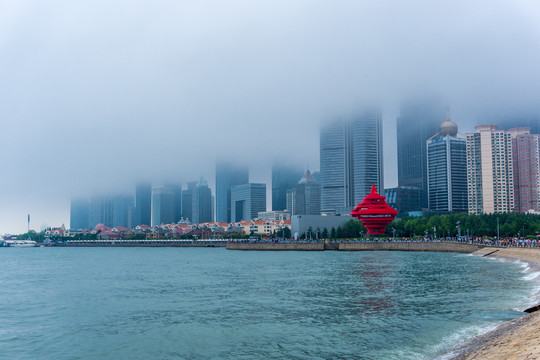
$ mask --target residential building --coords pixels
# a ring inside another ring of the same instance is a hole
[[[223,161],[218,161],[216,164],[216,193],[215,197],[216,201],[216,221],[231,223],[231,190],[232,186],[240,185],[249,183],[249,169],[246,167]]]
[[[513,157],[514,191],[514,200],[515,204],[514,211],[523,213],[540,211],[540,135],[530,133],[531,128],[513,128],[508,131],[512,137]]]
[[[396,122],[397,127],[398,187],[408,188],[412,187],[420,189],[420,207],[414,210],[420,210],[428,207],[427,190],[427,162],[426,141],[437,132],[440,124],[445,118],[445,114],[444,107],[439,100],[432,99],[427,99],[418,101],[411,101],[403,103],[400,110],[400,114]]]
[[[233,185],[231,192],[231,208],[232,214],[231,214],[233,222],[238,222],[251,220],[256,218],[259,212],[266,211],[266,184],[252,183],[234,186]]]
[[[382,120],[379,111],[366,111],[351,119],[338,121],[327,124],[321,128],[320,139],[321,209],[325,212],[332,211],[346,213],[350,212],[370,191],[372,183],[379,189],[383,188]]]
[[[457,125],[452,121],[448,119],[441,124],[440,131],[427,141],[427,173],[428,195],[428,206],[430,211],[439,212],[467,212],[468,207],[467,188],[467,164],[466,141],[465,137],[459,134]]]
[[[295,189],[295,206],[293,215],[320,215],[321,211],[321,195],[319,183],[314,179],[309,170],[307,170],[305,174],[298,183]]]
[[[468,201],[468,213],[473,214],[509,212],[514,211],[514,175],[512,147],[512,138],[510,132],[502,130],[497,130],[497,125],[479,125],[475,127],[477,132],[466,134]]]
[[[293,189],[297,185],[298,181],[302,178],[303,174],[302,170],[291,166],[277,165],[272,166],[272,210],[277,211],[282,211],[287,209],[287,191]]]

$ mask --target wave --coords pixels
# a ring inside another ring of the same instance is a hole
[[[452,359],[459,355],[463,351],[466,346],[466,342],[476,337],[487,333],[493,330],[503,322],[491,323],[485,323],[481,325],[474,325],[463,328],[445,338],[439,343],[433,346],[432,353],[439,353],[443,351],[447,351],[445,353],[436,357],[437,360],[447,360]],[[455,344],[460,344],[457,348]],[[448,349],[452,349],[449,352]]]

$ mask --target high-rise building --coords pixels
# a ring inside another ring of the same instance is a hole
[[[169,183],[164,185],[164,187],[173,189],[174,191],[174,216],[173,214],[174,223],[178,223],[182,218],[182,185],[178,183]]]
[[[231,199],[232,221],[233,222],[245,221],[257,218],[259,212],[263,212],[266,211],[266,184],[251,183],[231,187]]]
[[[412,101],[402,104],[399,116],[396,123],[397,127],[398,183],[399,187],[414,187],[420,189],[420,202],[421,208],[427,208],[428,204],[427,195],[427,165],[426,142],[433,134],[437,133],[440,124],[445,118],[445,112],[444,108],[440,102],[436,100],[426,100],[424,101]]]
[[[231,190],[232,186],[240,185],[249,183],[249,169],[246,167],[238,166],[228,162],[222,161],[218,161],[216,164],[216,221],[231,223]]]
[[[152,183],[140,183],[136,185],[135,204],[136,211],[135,218],[135,226],[140,225],[151,225],[151,211],[152,207],[151,203],[152,199]]]
[[[367,111],[350,120],[330,123],[321,128],[320,139],[321,208],[324,213],[333,210],[337,212],[348,212],[369,193],[373,184],[379,189],[383,189],[382,125],[381,114],[377,111]]]
[[[298,183],[295,189],[295,207],[293,215],[321,215],[321,203],[320,186],[308,169],[305,174]]]
[[[479,125],[475,127],[478,132],[466,134],[467,160],[468,206],[469,214],[475,214],[509,212],[514,211],[514,181],[513,168],[512,139],[509,131],[497,130],[497,125]]]
[[[443,212],[467,212],[468,207],[467,190],[467,165],[466,142],[465,137],[459,135],[457,125],[452,121],[448,119],[441,124],[439,133],[427,140],[427,173],[428,195],[428,206],[430,211]]]
[[[202,176],[199,181],[193,189],[192,202],[192,223],[197,223],[213,222],[213,215],[212,196],[211,191],[205,179]]]
[[[530,128],[514,128],[509,130],[512,140],[513,154],[514,196],[515,206],[514,211],[519,212],[526,212],[530,210],[536,211],[540,211],[540,135],[530,133]]]
[[[294,189],[298,182],[303,177],[303,170],[289,166],[279,165],[274,165],[272,168],[272,210],[277,211],[281,211],[287,209],[287,190]]]
[[[182,216],[184,220],[188,220],[192,222],[193,208],[193,195],[194,189],[197,185],[197,181],[192,181],[194,182],[188,182],[187,185],[187,189],[183,190],[182,193]]]
[[[76,230],[85,229],[89,229],[90,211],[90,204],[89,200],[85,199],[71,199],[70,216],[70,229]]]
[[[95,196],[91,198],[90,205],[90,221],[89,226],[92,230],[98,224],[102,224],[108,227],[115,227],[119,226],[126,227],[128,226],[128,211],[129,207],[133,206],[134,202],[132,196]]]
[[[169,224],[174,223],[175,209],[175,190],[172,188],[167,188],[164,187],[160,188],[152,188],[152,221],[151,226],[157,226],[163,224]]]
[[[295,213],[296,197],[296,189],[294,188],[292,189],[287,190],[286,199],[286,211],[290,213],[291,215]]]
[[[385,189],[385,194],[386,200],[389,206],[397,210],[399,214],[404,214],[411,215],[411,213],[417,212],[421,209],[420,202],[420,189],[413,187],[397,187]]]
[[[529,111],[525,111],[521,113],[516,113],[513,108],[512,113],[505,111],[499,111],[485,114],[484,120],[489,119],[491,123],[496,123],[499,130],[509,130],[513,128],[531,128],[530,134],[536,134],[540,133],[540,114],[537,112]]]

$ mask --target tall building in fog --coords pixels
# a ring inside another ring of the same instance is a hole
[[[152,220],[151,225],[155,226],[163,224],[169,224],[174,223],[175,209],[175,189],[167,187],[163,187],[161,188],[152,188]]]
[[[439,133],[427,141],[427,173],[428,195],[428,206],[431,211],[442,212],[467,212],[468,207],[467,190],[467,168],[466,139],[458,133],[457,125],[452,121],[448,119],[441,124]]]
[[[287,191],[295,188],[298,182],[303,177],[303,172],[301,169],[289,166],[279,165],[274,165],[272,168],[272,211],[281,211],[287,209]]]
[[[199,181],[193,189],[192,194],[192,223],[198,223],[213,222],[213,213],[212,196],[211,191],[205,179],[202,176]]]
[[[182,218],[182,185],[179,183],[169,183],[164,185],[164,187],[168,188],[173,189],[174,193],[174,210],[173,221],[174,223],[178,223]]]
[[[224,222],[231,223],[231,189],[233,186],[245,184],[249,183],[249,171],[247,167],[240,166],[224,161],[218,161],[216,164],[216,192],[215,196],[216,200],[216,222]]]
[[[321,197],[320,186],[308,170],[298,183],[295,189],[295,200],[294,212],[292,215],[321,215]]]
[[[116,227],[118,226],[127,227],[129,222],[128,215],[129,208],[133,206],[134,202],[133,198],[130,196],[114,195],[116,196],[95,196],[91,198],[90,205],[90,219],[89,228],[93,229],[98,224],[103,224],[108,227]]]
[[[266,184],[253,183],[232,186],[231,195],[232,222],[235,222],[251,220],[257,218],[259,212],[263,212],[266,211]]]
[[[476,126],[477,133],[466,133],[467,161],[468,205],[469,214],[475,214],[509,212],[514,211],[514,173],[512,149],[512,140],[510,132],[502,130],[497,130],[497,125],[480,125]]]
[[[526,212],[530,210],[536,211],[540,211],[540,135],[530,133],[530,128],[514,128],[509,130],[512,140],[513,154],[514,194],[515,206],[514,210],[517,212]]]
[[[187,189],[183,190],[182,193],[182,216],[184,220],[188,220],[192,223],[193,207],[193,195],[194,189],[197,185],[197,181],[187,182]]]
[[[152,183],[140,183],[136,185],[135,204],[135,226],[140,225],[151,225],[151,217],[152,187]]]
[[[348,212],[368,194],[373,183],[378,189],[384,189],[383,182],[382,124],[381,114],[377,111],[366,111],[349,120],[336,121],[321,127],[320,141],[321,211],[327,211]]]
[[[428,204],[427,195],[427,164],[426,141],[432,136],[438,132],[439,125],[445,118],[445,110],[443,105],[438,101],[435,100],[431,101],[428,100],[424,101],[413,101],[402,104],[399,117],[397,119],[397,138],[398,182],[399,187],[412,187],[420,189],[420,203],[422,208],[427,208]]]
[[[90,204],[89,200],[85,199],[71,199],[70,216],[70,229],[76,230],[83,229],[89,229],[90,211]]]

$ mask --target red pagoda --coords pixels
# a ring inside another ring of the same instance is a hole
[[[360,220],[367,229],[367,234],[370,235],[384,234],[386,225],[392,222],[396,216],[398,212],[389,206],[385,200],[387,198],[378,194],[375,185],[372,184],[371,193],[366,196],[361,203],[357,205],[353,211],[351,211],[350,215]]]

